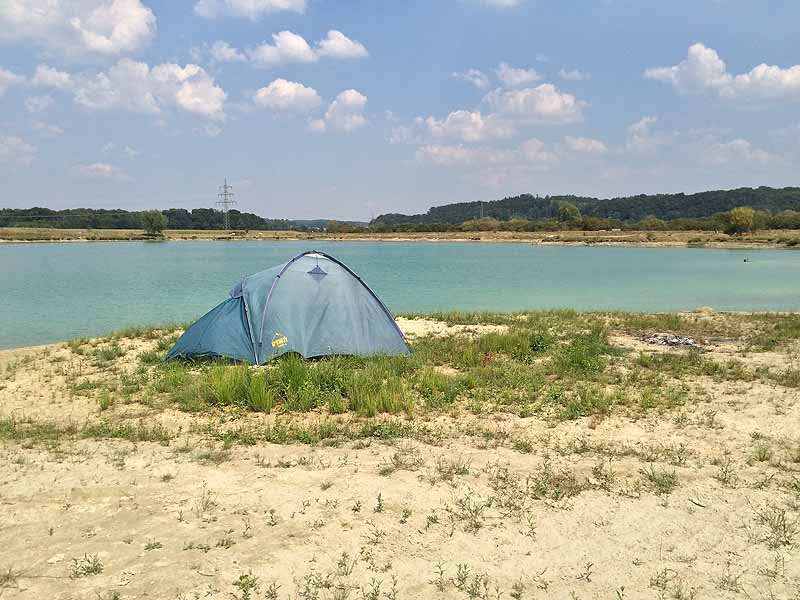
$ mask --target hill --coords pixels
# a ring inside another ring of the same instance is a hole
[[[633,223],[649,217],[665,220],[706,218],[742,205],[773,214],[785,210],[800,210],[800,188],[795,187],[778,189],[766,187],[760,187],[684,194],[642,195],[604,199],[566,195],[541,197],[528,194],[493,201],[456,203],[431,208],[424,214],[408,215],[393,213],[381,215],[372,221],[372,225],[421,224],[457,224],[484,217],[505,221],[516,219],[535,221],[558,219],[560,207],[566,202],[578,208],[583,215],[618,221],[622,223]]]

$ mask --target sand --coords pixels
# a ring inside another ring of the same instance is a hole
[[[203,433],[205,426],[253,426],[275,420],[271,415],[192,415],[136,402],[116,405],[99,415],[96,397],[70,394],[67,387],[77,369],[90,381],[96,367],[61,344],[48,347],[0,352],[0,417],[39,417],[63,423],[103,418],[162,424],[175,435],[168,443],[86,439],[41,443],[0,437],[0,591],[2,599],[222,598],[387,598],[800,598],[800,446],[798,390],[757,381],[730,383],[701,378],[683,383],[703,388],[705,399],[672,412],[560,422],[502,414],[475,415],[469,412],[422,418],[436,435],[388,443],[376,439],[341,443],[339,447],[264,444],[227,446]],[[704,350],[721,360],[790,365],[797,357],[794,351],[754,354],[729,340],[709,343]],[[468,338],[487,329],[451,327],[431,320],[400,321],[410,337],[458,331]],[[678,483],[669,493],[658,491],[646,473],[674,473]],[[119,366],[120,373],[133,372],[136,354],[154,345],[138,339]],[[615,331],[614,345],[649,351],[637,337]],[[784,515],[787,539],[779,539],[769,524]],[[573,484],[586,488],[579,495],[560,499],[557,492]],[[756,457],[761,442],[770,450],[765,460]],[[545,479],[544,493],[530,491]]]
[[[171,241],[216,240],[307,241],[311,246],[318,241],[448,242],[525,243],[540,245],[647,247],[774,248],[800,248],[800,232],[793,230],[766,230],[738,236],[708,231],[557,231],[515,232],[511,231],[348,233],[277,231],[164,230],[163,239]],[[0,228],[0,243],[152,241],[140,230],[97,229],[9,228]]]

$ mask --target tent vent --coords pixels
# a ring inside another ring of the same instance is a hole
[[[322,269],[318,264],[314,268],[307,272],[310,275],[317,281],[321,281],[328,273]]]

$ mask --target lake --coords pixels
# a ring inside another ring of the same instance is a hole
[[[392,311],[484,310],[505,311],[551,308],[571,308],[582,310],[673,311],[709,306],[719,310],[800,311],[800,252],[784,250],[587,247],[540,246],[525,244],[351,242],[239,242],[216,242],[0,244],[0,348],[10,348],[103,334],[124,326],[191,321],[226,298],[229,288],[242,277],[285,261],[303,250],[316,249],[335,255],[365,279]]]

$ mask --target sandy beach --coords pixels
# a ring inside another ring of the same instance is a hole
[[[175,332],[127,332],[114,337],[0,352],[0,533],[0,594],[5,598],[546,598],[797,598],[800,587],[800,468],[798,346],[794,337],[766,343],[761,336],[790,323],[775,317],[709,314],[636,319],[611,315],[580,317],[575,328],[603,320],[613,353],[596,379],[598,388],[623,394],[606,410],[564,417],[552,390],[571,390],[572,381],[550,374],[539,398],[502,400],[478,385],[440,409],[425,408],[420,396],[411,412],[366,418],[319,409],[297,413],[277,407],[269,414],[219,406],[182,411],[164,391],[153,356]],[[417,350],[453,341],[466,347],[515,332],[514,320],[486,317],[476,324],[405,318],[398,321]],[[657,345],[642,338],[667,321],[692,334],[700,349]],[[430,365],[445,377],[458,377],[473,370],[457,365]],[[546,354],[528,367],[546,369]]]
[[[643,247],[771,248],[800,248],[800,232],[792,230],[769,230],[736,236],[719,233],[699,231],[588,231],[520,232],[489,231],[485,232],[447,232],[357,233],[329,234],[321,232],[273,231],[235,231],[227,232],[211,230],[200,231],[166,230],[163,237],[155,240],[178,241],[212,240],[217,241],[246,240],[279,241],[350,241],[527,243],[541,245],[551,245]],[[153,237],[146,237],[141,230],[96,230],[29,228],[0,228],[0,243],[69,242],[154,241]]]

